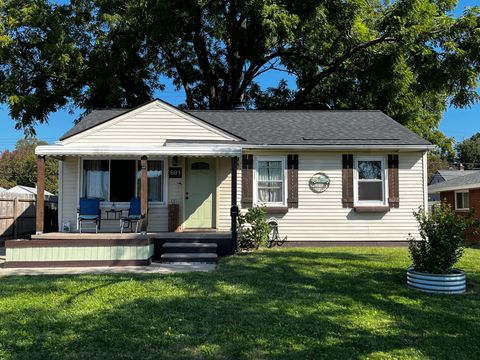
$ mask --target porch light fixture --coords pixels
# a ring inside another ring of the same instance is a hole
[[[176,155],[172,157],[172,165],[174,166],[178,166],[178,155],[177,157]]]

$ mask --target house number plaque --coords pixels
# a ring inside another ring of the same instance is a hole
[[[170,167],[169,170],[169,178],[182,178],[182,168],[180,167]]]
[[[322,172],[318,172],[311,177],[309,181],[309,186],[312,191],[316,193],[321,193],[325,192],[328,188],[330,184],[330,178],[326,174]]]

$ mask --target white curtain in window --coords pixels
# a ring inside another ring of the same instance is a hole
[[[283,202],[283,176],[282,161],[258,161],[258,177],[257,181],[258,193],[258,201],[264,203],[279,203]]]
[[[148,161],[148,200],[150,201],[163,202],[163,161],[160,160],[156,161]]]
[[[92,198],[93,197],[102,199],[106,201],[108,200],[109,176],[109,164],[108,160],[84,160],[83,165],[83,170],[84,176],[83,180],[84,188],[83,196]]]
[[[147,173],[148,181],[148,201],[155,202],[163,202],[164,181],[163,166],[163,160],[149,160],[147,165],[148,169]],[[141,182],[141,170],[139,170],[137,174],[137,186],[138,192],[137,196],[140,196]]]

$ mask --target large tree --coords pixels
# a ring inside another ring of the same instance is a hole
[[[456,146],[458,159],[467,169],[480,168],[480,133],[476,133],[471,137],[460,142]]]
[[[26,186],[35,187],[37,178],[37,158],[35,154],[35,148],[39,145],[44,145],[48,143],[34,138],[28,138],[17,141],[14,151],[6,150],[0,154],[0,186],[8,188],[18,185],[22,185]],[[46,183],[45,181],[46,190],[55,194],[58,192],[58,163],[55,159],[49,158],[46,161]]]
[[[478,8],[467,9],[460,18],[451,15],[456,0],[398,0],[393,2],[353,0],[298,1],[294,0],[106,0],[78,0],[66,5],[57,5],[44,0],[11,0],[2,4],[1,13],[5,27],[0,29],[0,77],[4,79],[0,92],[1,100],[10,104],[11,114],[21,127],[29,129],[37,122],[45,121],[49,112],[70,103],[88,110],[95,107],[134,106],[150,98],[156,89],[161,89],[160,76],[168,76],[185,94],[185,107],[190,108],[230,109],[242,105],[264,108],[379,109],[450,151],[450,142],[437,129],[441,115],[448,105],[464,107],[478,100],[476,89],[480,71],[480,12]],[[258,76],[274,70],[287,71],[295,80],[295,84],[264,90],[255,83]]]

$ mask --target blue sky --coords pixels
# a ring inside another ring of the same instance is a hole
[[[447,136],[454,137],[458,142],[469,137],[475,133],[480,131],[480,103],[469,108],[463,109],[449,108],[444,114],[440,126],[440,130],[444,132]],[[81,110],[75,110],[72,114],[67,110],[63,110],[50,115],[48,123],[39,125],[36,129],[38,138],[52,143],[71,127],[73,122],[81,112]],[[2,105],[0,108],[0,151],[13,148],[17,140],[23,137],[23,130],[15,130],[15,123],[8,115],[8,111],[6,106]],[[173,85],[164,79],[166,86],[164,91],[156,93],[155,96],[175,105],[184,102],[184,96],[182,91],[176,91]],[[263,87],[275,86],[281,78],[288,78],[287,74],[280,72],[269,72],[262,75],[258,80]],[[479,0],[460,0],[455,12],[457,14],[461,14],[465,7],[479,5]]]

